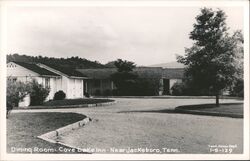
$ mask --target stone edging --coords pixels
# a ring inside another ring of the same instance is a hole
[[[55,106],[40,106],[37,108],[22,107],[18,107],[18,111],[20,108],[20,110],[24,110],[28,109],[26,110],[41,109],[53,109],[64,108],[68,107],[66,108],[73,108],[88,107],[94,107],[103,106],[107,106],[112,105],[117,103],[118,102],[114,100],[114,101],[109,102],[97,103],[91,104],[87,104],[71,105]]]
[[[37,136],[37,138],[47,141],[51,143],[58,143],[66,146],[71,147],[71,146],[66,145],[60,142],[56,141],[56,139],[58,136],[63,134],[64,133],[68,132],[72,130],[77,129],[85,125],[89,122],[91,121],[91,119],[87,117],[88,118],[86,118],[82,120],[66,126],[60,128],[53,131],[51,131],[47,133],[43,134],[39,136]]]
[[[90,107],[105,106],[112,105],[118,103],[116,101],[113,101],[109,102],[98,103],[90,104],[86,104],[74,105],[70,105],[56,106],[48,106],[51,107]]]

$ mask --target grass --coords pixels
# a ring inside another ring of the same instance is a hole
[[[50,153],[63,153],[58,151],[59,147],[61,147],[65,148],[64,146],[47,142],[36,137],[50,131],[52,131],[59,128],[86,118],[86,116],[80,114],[72,113],[49,113],[46,112],[42,113],[11,113],[9,118],[7,120],[7,152],[12,154],[11,149],[17,148],[22,149],[26,148],[27,149],[33,149],[33,153],[37,152],[34,152],[34,148],[53,149],[56,151]],[[21,153],[30,153],[26,151]],[[40,152],[43,153],[47,153],[45,152]]]
[[[199,112],[201,112],[208,115],[215,113],[219,115],[226,116],[226,115],[231,116],[235,115],[244,117],[243,116],[243,103],[229,103],[225,104],[220,104],[220,106],[218,107],[215,106],[215,104],[208,104],[194,105],[184,106],[180,106],[176,108],[177,111],[186,110],[190,111],[190,112],[194,111]]]
[[[23,108],[18,108],[21,109],[45,109],[62,108],[71,108],[88,107],[83,105],[94,104],[110,102],[112,102],[115,100],[107,99],[101,99],[87,98],[83,98],[85,99],[79,98],[81,99],[71,99],[57,100],[53,100],[45,102],[44,103],[43,105],[34,106],[30,106]],[[14,108],[17,109],[17,107]]]
[[[111,102],[114,100],[106,99],[66,99],[64,100],[55,100],[49,101],[44,103],[43,106],[58,106],[73,105],[89,104],[103,103],[106,102]]]

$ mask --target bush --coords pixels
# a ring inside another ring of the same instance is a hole
[[[8,79],[7,82],[7,94],[6,98],[7,100],[6,104],[7,102],[7,107],[10,106],[18,106],[19,101],[22,101],[24,97],[30,93],[31,93],[31,85],[28,83],[18,82],[20,81],[15,82]]]
[[[243,79],[239,79],[230,90],[230,94],[231,96],[244,97],[244,83]]]
[[[126,96],[130,95],[134,95],[134,90],[136,86],[136,80],[138,76],[138,75],[131,72],[117,72],[111,75],[111,79],[114,83],[117,88],[115,94],[118,95]]]
[[[171,89],[172,93],[170,94],[177,96],[184,95],[184,93],[185,87],[183,83],[175,83],[172,87]]]
[[[120,88],[119,89],[115,89],[111,91],[110,91],[112,95],[117,96],[151,96],[158,95],[159,91],[159,79],[153,79],[137,78],[137,79],[124,82],[124,86],[120,86]]]
[[[210,96],[214,94],[208,91],[210,90],[206,89],[201,89],[196,87],[198,86],[194,86],[196,85],[190,83],[190,82],[185,81],[180,83],[177,82],[172,86],[171,91],[172,93],[170,94],[177,96],[185,96],[183,95],[188,96]]]
[[[95,89],[94,95],[99,96],[101,95],[101,92],[98,88],[96,91]]]
[[[57,91],[54,95],[54,96],[53,100],[62,100],[66,98],[66,94],[61,90]]]
[[[84,96],[88,98],[90,97],[90,94],[88,92],[84,92]]]
[[[112,92],[113,95],[115,96],[119,96],[119,93],[117,89],[113,89]]]
[[[112,91],[108,89],[106,89],[103,93],[104,96],[111,96],[112,95]]]
[[[31,84],[31,86],[32,90],[30,94],[30,98],[31,100],[30,105],[42,105],[46,98],[49,94],[50,90],[49,88],[45,88],[40,84],[36,81],[34,79]]]
[[[140,78],[136,79],[136,82],[133,88],[133,90],[131,94],[133,95],[140,96],[149,96],[158,95],[159,91],[159,79],[149,79],[143,78]]]
[[[178,83],[180,82],[176,82],[171,88],[171,95],[179,96],[188,95],[199,95],[201,94],[197,93],[195,89],[192,89],[190,85],[187,84],[189,83],[184,82]]]

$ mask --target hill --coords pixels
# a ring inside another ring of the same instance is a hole
[[[55,58],[51,57],[35,56],[31,56],[15,54],[9,54],[11,55],[7,55],[7,62],[13,61],[20,62],[28,62],[41,63],[49,65],[56,65],[62,67],[69,67],[74,69],[79,68],[103,68],[106,66],[96,61],[92,61],[82,58],[77,57],[65,58]]]
[[[186,66],[182,64],[177,62],[167,62],[169,63],[164,63],[151,65],[148,67],[155,67],[170,68],[183,68]]]

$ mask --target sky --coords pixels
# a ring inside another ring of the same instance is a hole
[[[189,34],[192,30],[195,22],[195,18],[200,12],[200,7],[85,7],[19,7],[8,7],[7,14],[7,48],[9,54],[17,53],[35,56],[39,55],[51,57],[68,57],[77,56],[102,63],[106,63],[120,58],[135,62],[138,65],[150,65],[171,62],[176,60],[176,54],[181,55],[185,54],[184,49],[191,46],[193,42],[189,38]],[[243,28],[243,7],[219,7],[224,10],[227,16],[227,24],[230,28],[230,32]]]

